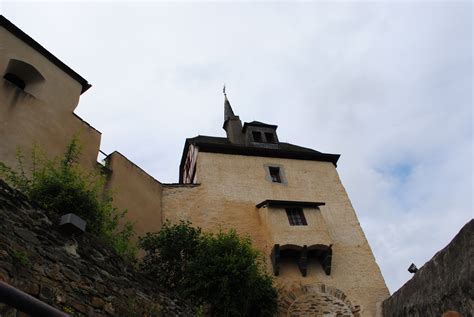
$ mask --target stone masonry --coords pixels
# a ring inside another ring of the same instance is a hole
[[[449,311],[457,311],[464,317],[474,317],[474,270],[473,266],[474,252],[474,219],[466,224],[449,244],[418,270],[410,280],[389,298],[383,302],[383,313],[385,317],[438,317]]]
[[[72,240],[59,232],[57,224],[58,215],[44,210],[28,200],[20,193],[12,189],[0,179],[0,279],[53,306],[74,316],[194,316],[193,311],[181,300],[164,291],[157,291],[156,285],[144,276],[136,272],[99,239],[87,233]],[[0,303],[0,316],[16,316],[15,312]]]

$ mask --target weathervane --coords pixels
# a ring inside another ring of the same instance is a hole
[[[223,93],[225,97],[226,95],[226,88],[225,83],[223,87]]]

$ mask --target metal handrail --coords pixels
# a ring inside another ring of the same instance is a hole
[[[12,286],[0,280],[0,302],[4,303],[19,310],[28,314],[35,317],[69,317],[69,315],[35,298]]]

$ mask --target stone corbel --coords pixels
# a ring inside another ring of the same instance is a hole
[[[273,268],[273,272],[275,276],[277,276],[279,275],[280,263],[280,246],[279,244],[275,244],[272,250],[271,255],[271,260]]]
[[[307,274],[307,258],[308,250],[306,245],[304,245],[302,250],[301,251],[298,263],[299,268],[302,275],[304,278]]]
[[[332,254],[332,245],[330,245],[327,251],[324,252],[321,257],[320,261],[324,271],[325,271],[326,275],[330,275],[331,273]]]

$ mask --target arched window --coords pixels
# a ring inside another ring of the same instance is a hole
[[[45,80],[39,71],[33,66],[25,62],[15,59],[10,59],[3,78],[20,89],[31,92],[37,89]]]

